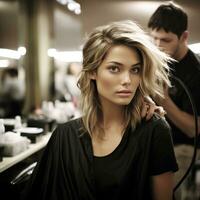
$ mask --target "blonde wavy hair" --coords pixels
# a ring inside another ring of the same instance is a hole
[[[78,85],[81,91],[82,95],[81,105],[83,114],[82,118],[85,130],[91,135],[95,128],[99,126],[99,121],[103,115],[95,81],[90,78],[92,73],[96,72],[98,67],[100,66],[111,47],[118,45],[124,45],[130,48],[137,50],[141,58],[142,63],[141,78],[139,87],[134,97],[130,103],[125,106],[124,114],[126,125],[131,124],[132,128],[135,128],[137,124],[141,121],[141,108],[144,96],[148,95],[153,96],[157,95],[164,98],[164,85],[170,86],[170,82],[168,77],[169,71],[168,63],[170,59],[166,54],[162,52],[152,43],[150,38],[135,22],[127,20],[128,21],[123,21],[113,22],[107,25],[96,28],[89,36],[83,48],[83,66],[78,83]]]

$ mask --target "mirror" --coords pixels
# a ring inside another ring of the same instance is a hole
[[[82,67],[81,65],[82,57],[81,49],[82,41],[82,25],[80,16],[73,13],[68,10],[59,9],[58,5],[54,10],[54,31],[55,35],[54,42],[55,46],[56,56],[54,56],[55,84],[55,99],[62,101],[73,101],[74,105],[78,105],[79,98],[80,92],[77,86],[77,81],[79,73]]]
[[[80,52],[82,41],[82,26],[81,17],[55,1],[50,1],[48,10],[44,2],[36,1],[27,3],[24,1],[13,0],[11,1],[0,1],[0,49],[11,51],[10,53],[17,55],[14,57],[6,57],[0,56],[0,78],[0,117],[5,118],[11,118],[23,112],[23,108],[28,113],[33,108],[41,106],[41,101],[47,100],[58,99],[59,85],[63,79],[64,75],[67,71],[67,67],[71,61],[77,64],[72,66],[77,66],[77,71],[80,67],[80,60],[81,52]],[[20,106],[14,106],[14,97],[10,96],[14,94],[13,90],[17,90],[18,84],[19,86],[17,94],[21,94],[21,98],[17,97],[17,102],[20,98]],[[56,57],[55,55],[52,63],[48,59],[47,52],[52,46],[56,51]],[[77,51],[79,60],[74,59],[70,60],[63,59],[70,51],[73,55],[71,59]],[[26,48],[20,48],[21,44],[25,44]],[[48,76],[51,70],[53,75]],[[15,108],[19,108],[17,112],[15,112]],[[15,88],[10,89],[13,84]],[[28,53],[23,57],[27,50]],[[13,75],[4,75],[11,73]],[[4,86],[9,83],[10,86]],[[6,110],[10,107],[10,111]],[[51,88],[47,85],[52,85]]]
[[[0,118],[11,118],[21,114],[23,107],[25,93],[24,74],[25,76],[23,66],[21,66],[21,54],[20,52],[21,48],[18,48],[19,40],[18,42],[19,34],[18,19],[19,13],[18,9],[19,5],[17,1],[0,1]]]

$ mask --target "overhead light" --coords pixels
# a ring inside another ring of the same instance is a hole
[[[77,13],[77,15],[81,14],[81,12],[80,8],[76,8],[74,11],[76,15]]]
[[[9,60],[0,60],[0,68],[5,68],[9,66],[10,62]]]
[[[20,55],[25,55],[26,53],[26,48],[21,46],[21,47],[18,48],[18,53],[19,51]]]
[[[70,11],[74,11],[76,8],[76,4],[73,2],[69,2],[67,6]]]
[[[48,56],[52,57],[57,60],[65,62],[82,62],[82,51],[61,51],[59,52],[55,49],[48,49],[48,53],[47,51]]]
[[[9,49],[6,49],[0,48],[0,57],[3,57],[15,59],[19,59],[21,56],[21,55],[18,51]]]
[[[57,52],[58,51],[54,48],[50,48],[52,49],[48,49],[47,53],[49,57],[54,57]]]
[[[65,6],[67,6],[68,10],[72,11],[73,12],[78,15],[81,14],[81,7],[79,3],[74,0],[57,0],[57,2]]]
[[[200,43],[196,43],[192,44],[188,45],[188,46],[194,53],[199,54],[200,54]]]
[[[18,50],[14,50],[8,49],[0,48],[0,57],[4,57],[12,59],[18,59],[16,60],[20,59],[20,57],[26,54],[26,48],[24,47],[19,47]]]
[[[66,5],[68,1],[69,0],[61,0],[59,1],[62,5]]]

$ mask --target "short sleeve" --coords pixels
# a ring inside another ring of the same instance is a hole
[[[152,175],[156,175],[170,171],[174,172],[178,170],[178,167],[175,156],[171,134],[171,130],[167,122],[163,119],[162,119],[157,120],[157,121],[153,131],[152,142],[151,148],[150,151],[150,174]]]

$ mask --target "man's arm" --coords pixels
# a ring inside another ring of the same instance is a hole
[[[183,111],[176,106],[176,105],[168,95],[167,95],[164,97],[166,98],[161,101],[156,101],[159,105],[163,106],[164,109],[167,113],[167,117],[184,133],[189,137],[194,137],[195,135],[195,127],[194,116]],[[198,134],[200,134],[200,118],[198,115]]]

